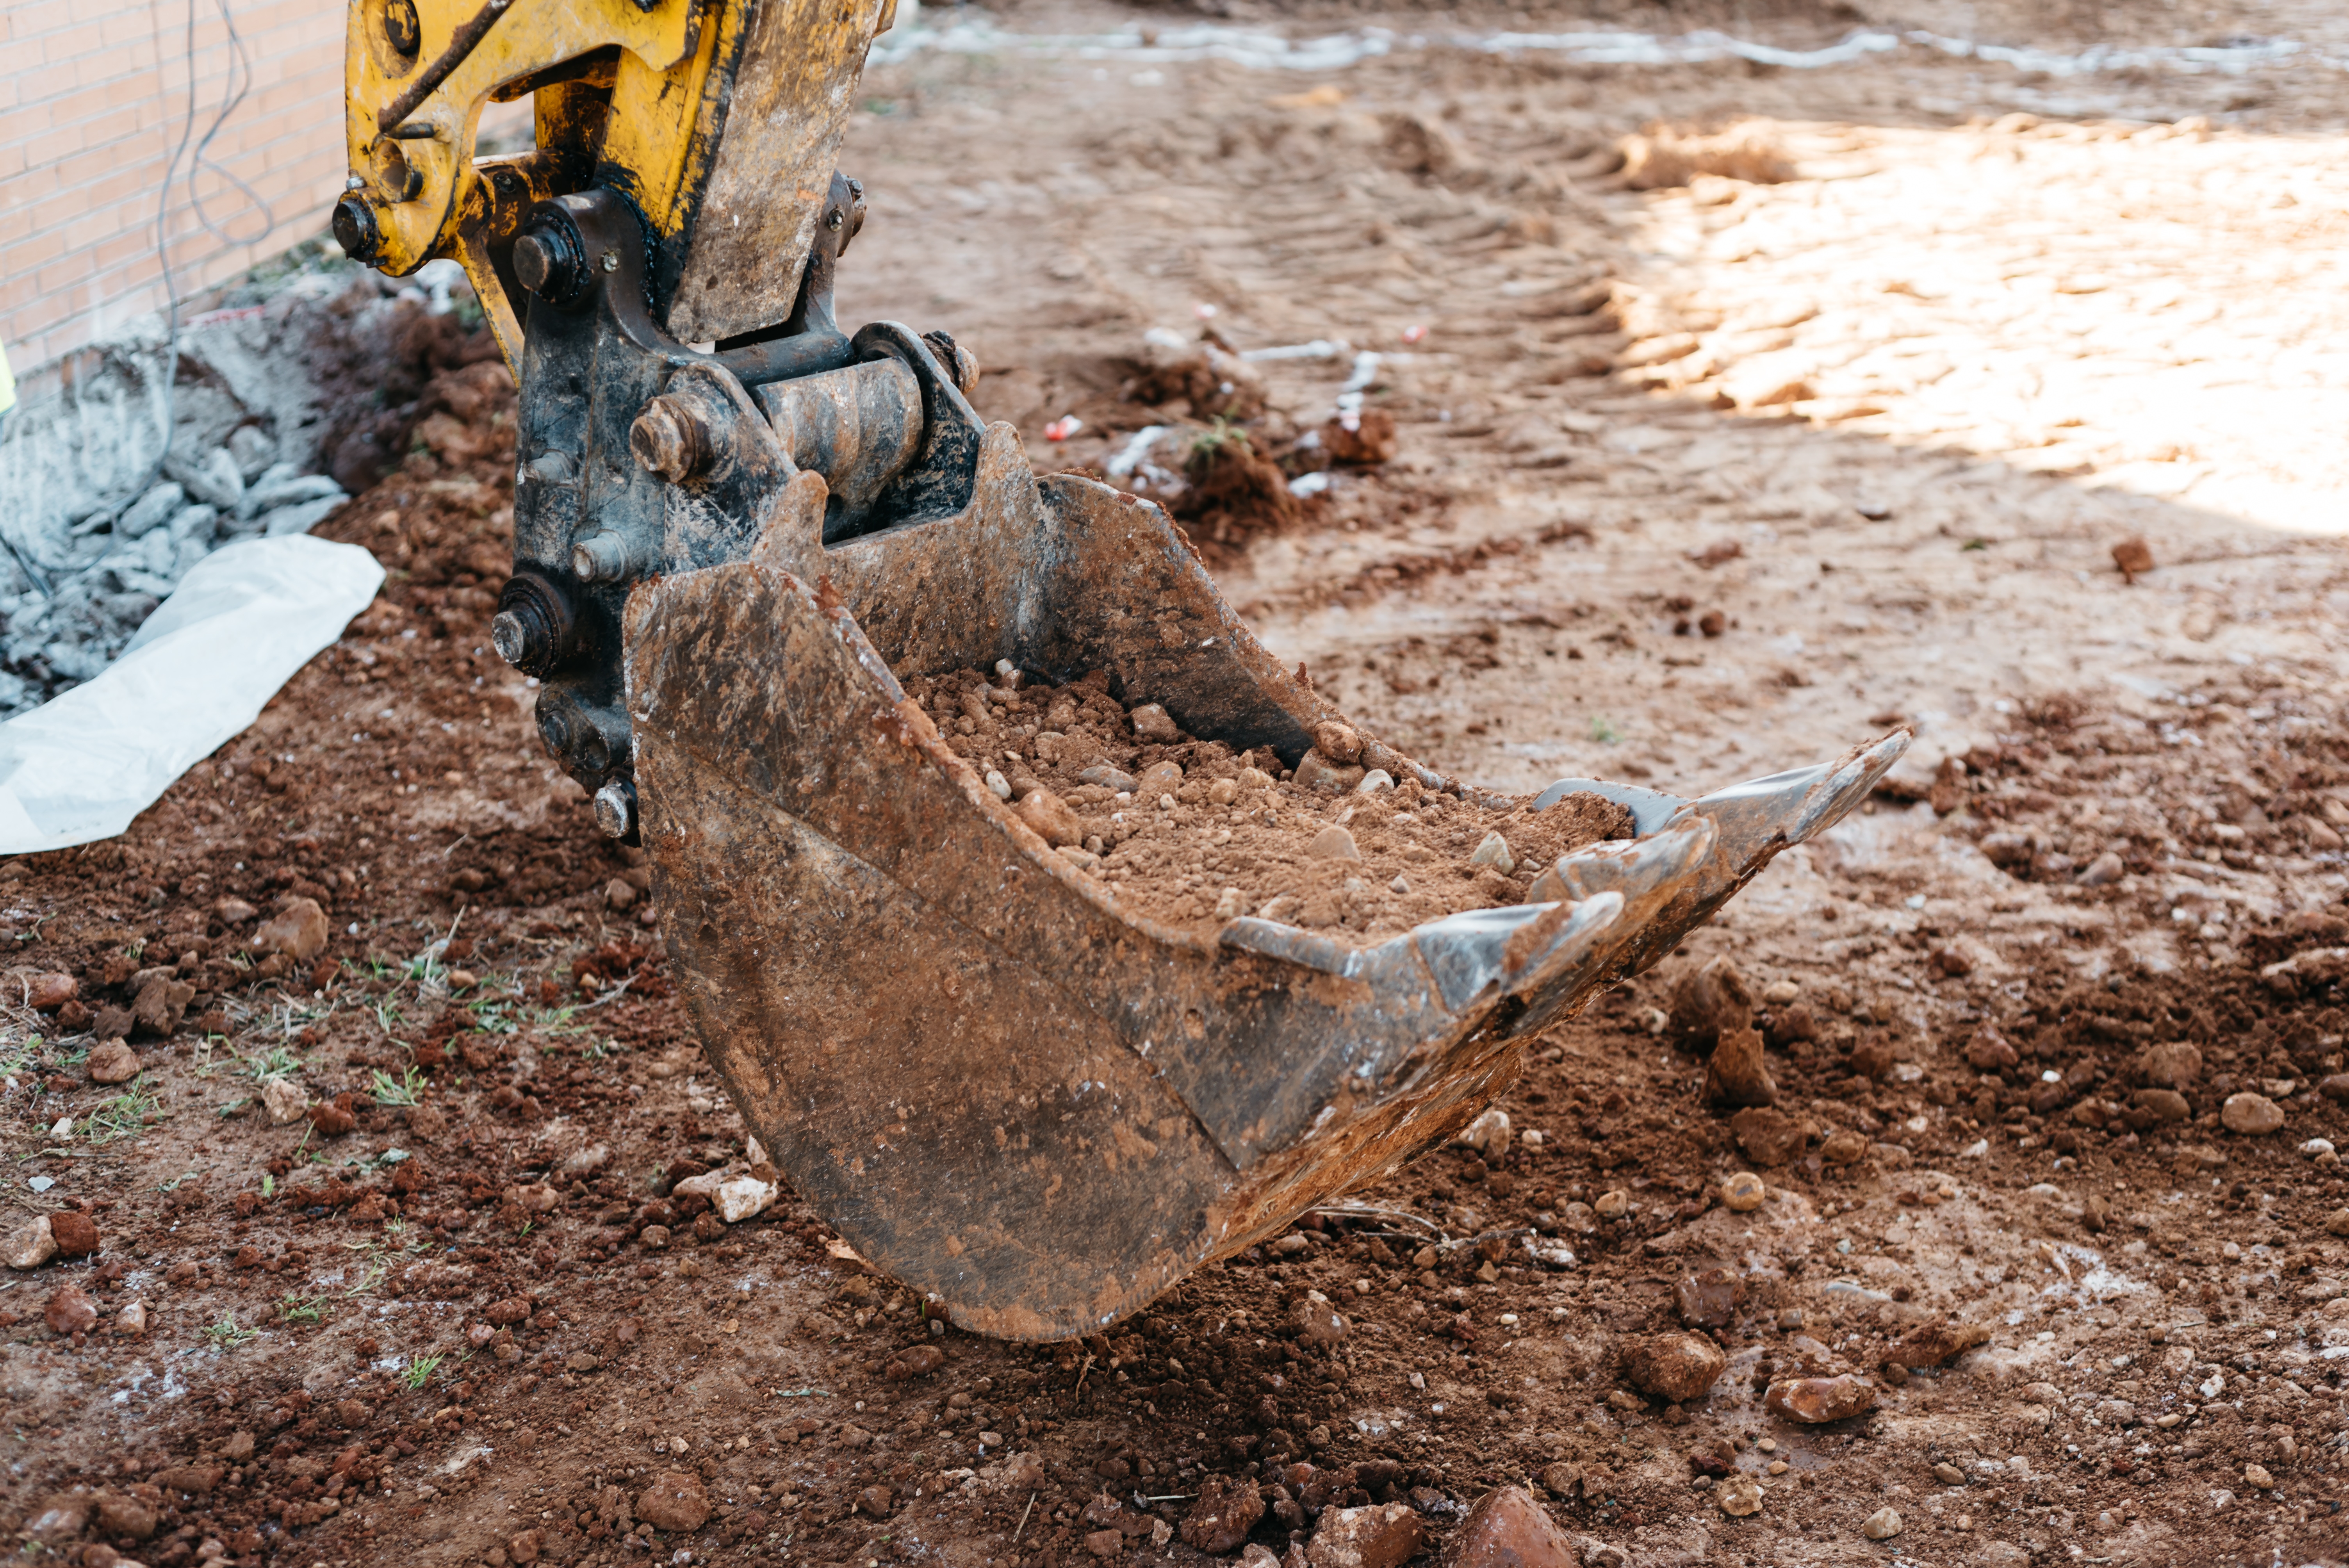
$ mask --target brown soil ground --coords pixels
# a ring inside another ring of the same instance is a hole
[[[2349,1142],[2349,1115],[2309,1087],[2342,1070],[2349,746],[2342,729],[2337,365],[2324,356],[2344,201],[2334,13],[2279,7],[1868,5],[1868,19],[2013,42],[2189,44],[2270,31],[2321,46],[2251,70],[2038,72],[1912,46],[1820,72],[1722,64],[1631,68],[1413,46],[1320,77],[1196,60],[935,53],[874,70],[848,154],[874,212],[843,276],[843,315],[952,327],[988,366],[982,406],[1020,424],[1041,464],[1102,464],[1142,427],[1214,415],[1125,400],[1154,325],[1257,347],[1340,336],[1388,354],[1364,408],[1393,419],[1394,456],[1342,467],[1290,523],[1227,527],[1221,578],[1267,638],[1392,744],[1495,789],[1599,774],[1690,791],[1830,755],[1901,717],[1920,744],[1874,809],[1779,861],[1678,956],[1552,1034],[1505,1102],[1520,1138],[1446,1150],[1268,1248],[1196,1275],[1105,1340],[1032,1348],[937,1332],[792,1199],[729,1229],[671,1183],[747,1153],[671,995],[642,876],[538,755],[523,684],[486,646],[511,490],[494,398],[426,428],[406,466],[324,531],[377,550],[393,573],[382,602],[119,841],[0,866],[15,966],[78,976],[81,1008],[129,1006],[128,982],[169,963],[185,1018],[136,1040],[142,1077],[95,1086],[75,1013],[7,1017],[9,1224],[75,1211],[101,1244],[5,1281],[6,1517],[35,1556],[102,1540],[148,1563],[900,1563],[1054,1568],[1092,1557],[1196,1563],[1171,1526],[1213,1473],[1269,1488],[1297,1457],[1337,1474],[1274,1494],[1254,1539],[1281,1549],[1333,1498],[1407,1501],[1440,1538],[1488,1486],[1525,1481],[1569,1529],[1648,1563],[2341,1563],[2349,1185],[2303,1141]],[[1772,1013],[1813,1011],[1769,1056],[1782,1109],[1811,1125],[1750,1212],[1718,1201],[1744,1160],[1662,1016],[1681,972],[1731,954]],[[1737,1276],[1711,1397],[1669,1407],[1630,1387],[1625,1353],[1680,1324],[1679,1282],[1714,1268]],[[1350,361],[1265,360],[1250,449],[1304,473]],[[224,900],[314,899],[333,922],[325,954],[264,978]],[[1871,1413],[1809,1429],[1762,1409],[1768,1376],[1814,1368],[1876,1378]],[[1643,191],[1620,173],[1735,126],[1738,166]],[[1987,1342],[1898,1381],[1887,1353],[1923,1320],[1982,1326]],[[1763,14],[1749,30],[1807,47],[1854,25],[1846,15]],[[1123,14],[1030,5],[1012,19],[1033,31],[1102,32]],[[712,1511],[691,1528],[654,1496],[664,1473],[698,1479]],[[258,1103],[272,1078],[337,1109],[279,1127]],[[2280,1131],[2230,1131],[2220,1105],[2251,1091],[2281,1108]],[[59,1336],[45,1315],[63,1286],[93,1297],[97,1331]],[[1296,1332],[1309,1290],[1351,1319],[1334,1345]],[[1716,1506],[1729,1469],[1762,1482],[1749,1517]],[[2110,551],[2136,536],[2156,566],[2126,583]],[[1348,5],[1292,25],[1305,34],[1380,18]],[[1692,14],[1615,8],[1601,19],[1680,28]],[[1870,1542],[1860,1523],[1889,1504],[1902,1533]]]

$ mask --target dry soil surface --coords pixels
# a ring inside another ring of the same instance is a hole
[[[1408,1505],[1435,1545],[1494,1484],[1529,1486],[1596,1563],[2330,1563],[2343,1559],[2349,1182],[2310,1140],[2349,1143],[2349,1116],[2318,1087],[2343,1070],[2349,753],[2342,729],[2341,225],[2340,20],[2324,9],[1868,5],[1831,16],[1654,12],[1255,15],[1238,44],[1193,10],[1023,6],[990,33],[876,66],[844,161],[871,189],[874,218],[844,265],[842,315],[954,330],[988,367],[981,406],[1020,425],[1040,466],[1116,467],[1192,521],[1234,602],[1370,728],[1433,766],[1500,789],[1597,775],[1692,792],[1830,755],[1898,720],[1919,743],[1871,809],[1779,862],[1679,955],[1552,1034],[1492,1128],[1257,1252],[1198,1274],[1102,1340],[1036,1348],[964,1336],[859,1266],[791,1195],[730,1226],[683,1181],[754,1161],[671,999],[646,880],[537,753],[524,686],[485,646],[510,522],[510,419],[492,386],[450,383],[404,468],[326,525],[393,569],[383,601],[119,841],[0,865],[0,913],[21,975],[5,1026],[10,1248],[67,1247],[0,1284],[7,1521],[31,1550],[181,1563],[1198,1563],[1177,1527],[1218,1476],[1267,1500],[1252,1542],[1281,1553],[1348,1502]],[[1478,38],[1705,24],[1803,50],[1864,26],[2042,48],[2022,65],[1914,39],[1815,69],[1724,58],[1650,67]],[[1685,975],[1725,955],[1758,999],[1781,1115],[1736,1125],[1702,1099],[1704,1059],[1666,1016]],[[1869,1379],[1871,1410],[1810,1427],[1764,1408],[1772,1377],[1847,1372]],[[1640,1351],[1677,1332],[1707,1335],[1725,1368],[1705,1396],[1669,1404]],[[1255,69],[1264,37],[1373,36],[1385,50],[1324,71]],[[1210,483],[1232,436],[1312,495]],[[279,924],[299,959],[251,945],[282,901],[319,911]],[[1753,1169],[1764,1201],[1732,1210],[1723,1184]],[[92,1048],[127,1024],[136,1059]]]

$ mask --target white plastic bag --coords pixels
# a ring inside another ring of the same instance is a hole
[[[233,542],[203,558],[133,635],[121,656],[94,679],[0,727],[0,853],[21,853],[76,845],[118,835],[191,767],[252,724],[271,696],[372,601],[385,575],[367,550],[295,534]]]

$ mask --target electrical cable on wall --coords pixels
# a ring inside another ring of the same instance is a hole
[[[162,447],[146,480],[137,490],[141,492],[157,481],[171,453],[174,417],[172,387],[176,378],[181,303],[171,256],[168,223],[171,195],[183,158],[187,160],[185,184],[190,206],[202,231],[223,247],[259,245],[274,231],[278,222],[249,182],[209,156],[211,143],[248,95],[254,75],[249,53],[230,11],[230,0],[212,0],[224,28],[229,56],[223,101],[201,138],[194,138],[197,117],[196,30],[198,0],[187,0],[183,57],[187,77],[187,98],[178,141],[166,166],[159,193],[156,221],[156,251],[167,300],[164,373],[162,378]],[[247,209],[259,213],[263,226],[250,236],[239,236],[210,215],[196,176],[207,168],[243,194]],[[161,40],[156,36],[160,88],[161,84]]]

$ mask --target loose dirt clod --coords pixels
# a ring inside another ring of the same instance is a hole
[[[1719,1346],[1704,1336],[1690,1334],[1662,1334],[1634,1343],[1624,1354],[1624,1371],[1633,1385],[1643,1391],[1673,1403],[1686,1404],[1699,1398],[1711,1388],[1726,1366],[1726,1358]]]
[[[1800,1377],[1772,1382],[1765,1391],[1764,1403],[1770,1412],[1790,1421],[1816,1425],[1848,1418],[1873,1408],[1877,1391],[1865,1380],[1847,1375],[1826,1377]]]

